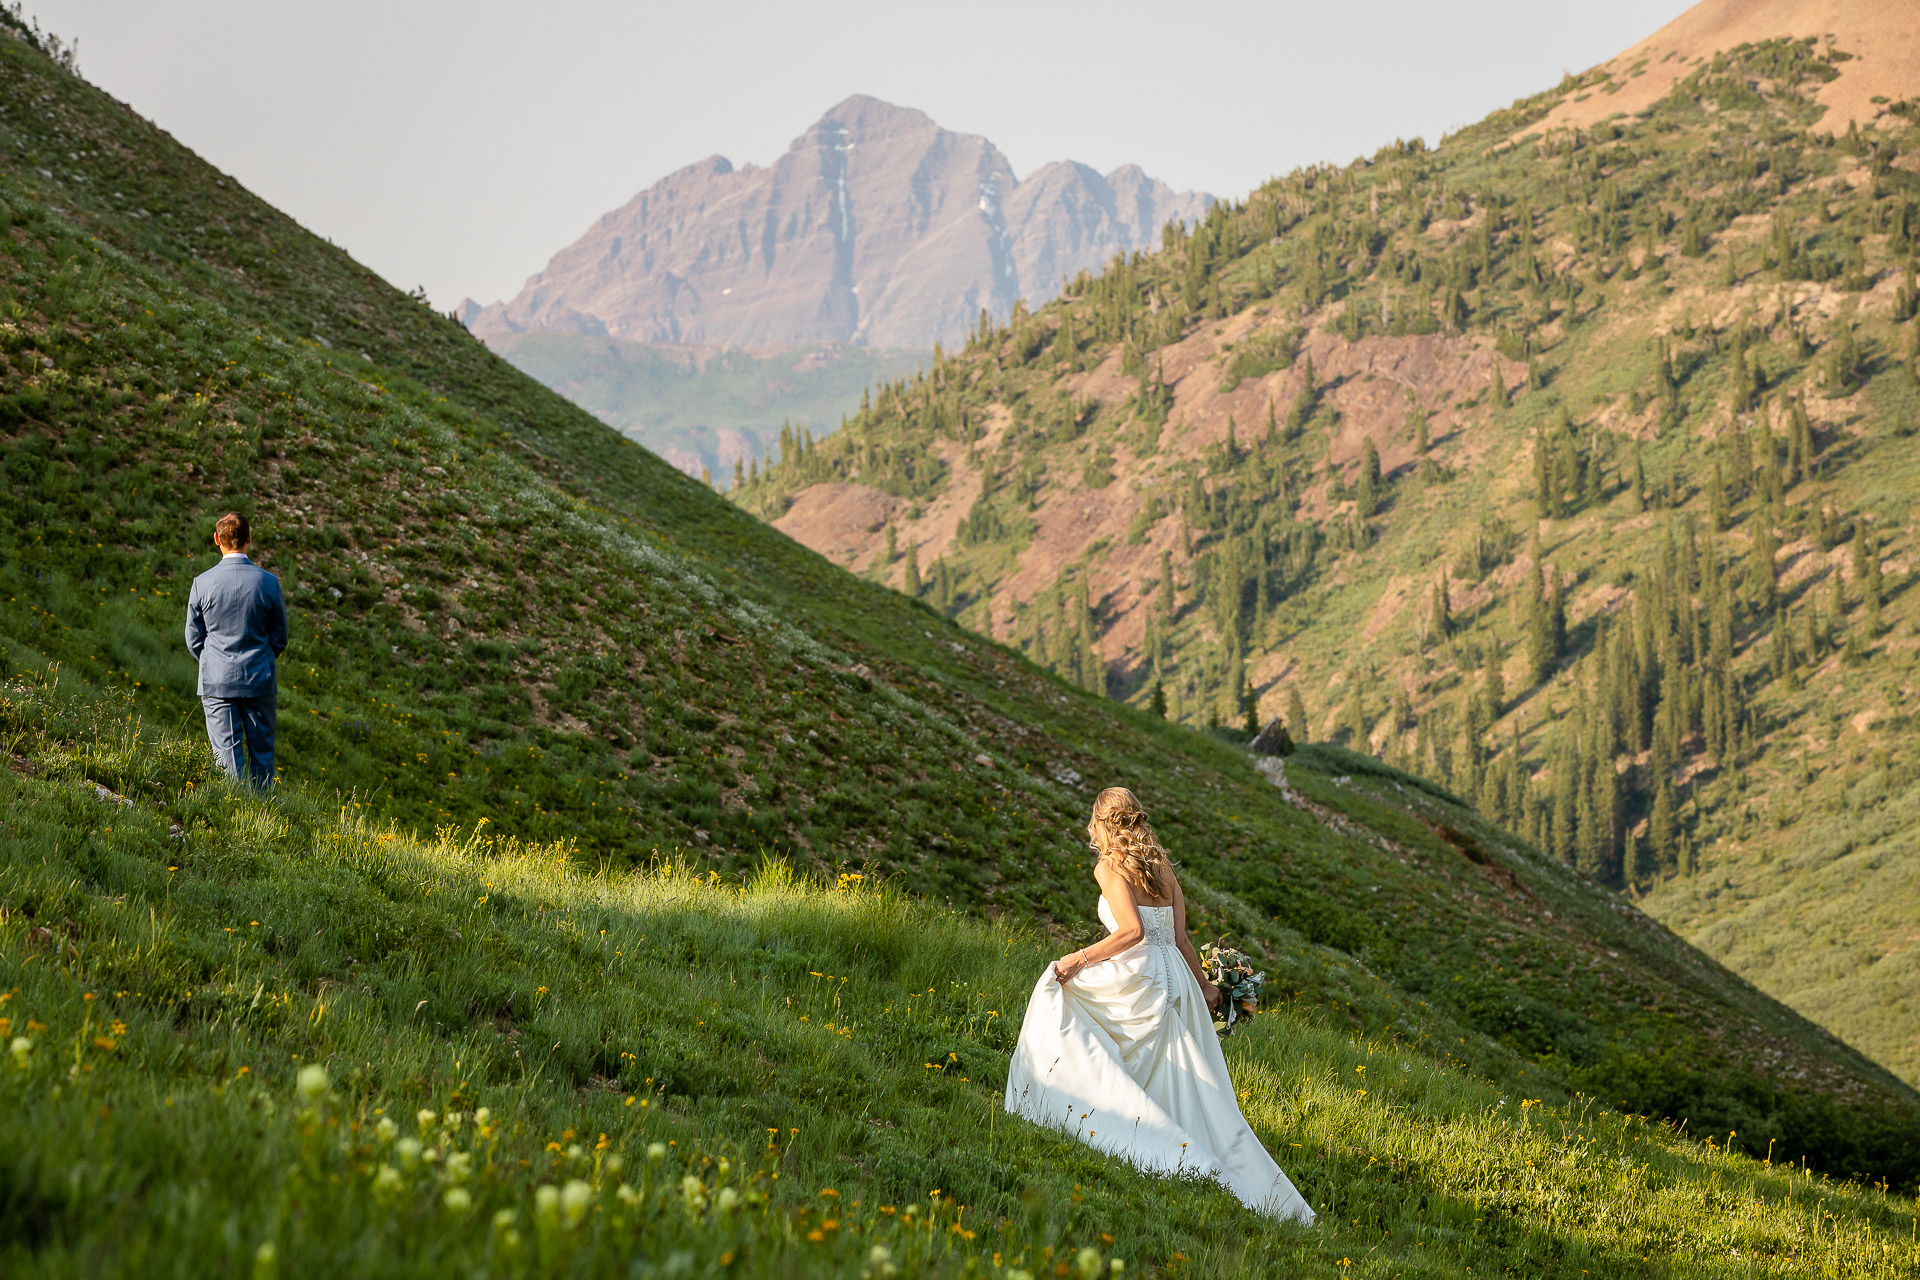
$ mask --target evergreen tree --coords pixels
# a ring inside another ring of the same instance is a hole
[[[1547,595],[1547,627],[1552,661],[1557,664],[1566,654],[1568,637],[1565,593],[1563,584],[1556,568],[1550,566],[1548,572]]]
[[[917,543],[909,541],[906,547],[902,590],[911,597],[918,598],[922,592],[922,582],[918,564]]]
[[[1574,864],[1585,874],[1596,879],[1605,878],[1606,872],[1605,826],[1598,798],[1598,769],[1592,767],[1578,771],[1585,776],[1577,781]]]
[[[1747,594],[1757,612],[1766,613],[1772,610],[1777,591],[1777,569],[1775,561],[1778,544],[1769,513],[1762,507],[1753,517],[1753,536],[1749,545],[1747,577]]]
[[[1582,488],[1583,499],[1590,506],[1597,506],[1605,498],[1605,469],[1603,464],[1600,434],[1597,428],[1591,433],[1584,470],[1584,482]]]
[[[1647,505],[1646,481],[1640,444],[1636,441],[1632,449],[1630,490],[1631,494],[1631,510],[1637,513],[1645,510]]]
[[[1537,685],[1545,681],[1552,673],[1554,662],[1554,651],[1548,605],[1544,597],[1544,590],[1537,576],[1537,561],[1535,568],[1529,572],[1530,580],[1525,600],[1526,614],[1524,623],[1526,635],[1528,669],[1532,684]]]
[[[1488,722],[1496,720],[1505,708],[1505,691],[1499,650],[1497,644],[1489,644],[1485,652],[1483,666],[1482,694]]]
[[[1369,519],[1375,514],[1382,480],[1380,458],[1372,440],[1370,436],[1363,442],[1363,458],[1356,490],[1356,513],[1361,520]]]
[[[1802,397],[1796,397],[1791,407],[1789,421],[1789,485],[1815,475],[1817,465],[1815,440]]]
[[[1163,681],[1156,679],[1152,687],[1149,709],[1152,714],[1164,719],[1168,716],[1168,706]]]
[[[1884,586],[1883,570],[1877,536],[1870,533],[1866,535],[1867,549],[1867,566],[1865,580],[1865,601],[1868,612],[1868,629],[1870,635],[1879,635],[1882,622],[1881,615]]]
[[[1729,375],[1731,408],[1735,414],[1745,414],[1753,408],[1756,377],[1748,362],[1744,328],[1736,328],[1734,348]]]
[[[1843,319],[1837,323],[1835,334],[1829,345],[1824,368],[1824,390],[1828,398],[1840,398],[1851,394],[1858,389],[1862,361],[1851,323]]]
[[[1678,852],[1677,803],[1671,778],[1663,774],[1659,779],[1648,821],[1648,841],[1651,851],[1659,866],[1664,868],[1675,866]]]
[[[1160,580],[1158,586],[1158,600],[1161,617],[1170,622],[1175,616],[1175,597],[1174,574],[1170,550],[1162,549],[1160,556]]]
[[[1447,572],[1443,570],[1433,589],[1430,606],[1430,618],[1432,634],[1444,640],[1453,635],[1453,622],[1450,606],[1450,592]]]
[[[1549,782],[1551,795],[1550,834],[1550,851],[1565,864],[1573,865],[1576,857],[1579,786],[1570,726],[1563,723],[1550,768]]]
[[[1289,685],[1287,717],[1289,731],[1296,741],[1303,743],[1311,740],[1311,727],[1305,702],[1296,683]]]
[[[1344,711],[1344,722],[1349,735],[1349,745],[1351,749],[1364,753],[1371,752],[1370,723],[1366,707],[1365,686],[1357,669],[1350,678],[1350,691]]]
[[[1304,359],[1302,387],[1290,407],[1286,421],[1285,432],[1286,438],[1290,439],[1297,435],[1312,416],[1318,404],[1318,390],[1312,357],[1308,355]]]
[[[1542,519],[1550,518],[1556,515],[1560,508],[1550,447],[1545,427],[1540,427],[1535,433],[1533,457],[1534,491],[1536,515]]]
[[[953,599],[953,589],[952,578],[948,564],[943,556],[934,561],[932,579],[933,584],[932,601],[935,608],[945,615],[950,610]]]
[[[1787,620],[1783,609],[1776,604],[1769,636],[1770,646],[1770,671],[1774,680],[1786,680],[1793,671],[1793,656]]]
[[[1731,524],[1725,477],[1721,461],[1717,457],[1713,463],[1711,478],[1708,487],[1709,509],[1709,522],[1714,532],[1724,532]]]

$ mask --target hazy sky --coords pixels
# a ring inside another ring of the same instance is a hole
[[[1104,171],[1131,161],[1176,186],[1237,198],[1267,177],[1317,160],[1345,161],[1403,135],[1429,139],[1613,55],[1686,10],[1691,0],[1264,0],[959,3],[617,3],[613,0],[325,0],[27,0],[44,28],[78,40],[81,72],[314,231],[332,238],[402,289],[423,283],[438,305],[506,297],[597,217],[677,167],[718,152],[737,164],[770,162],[831,105],[856,92],[922,109],[947,128],[989,136],[1022,175],[1053,159],[1077,159]]]

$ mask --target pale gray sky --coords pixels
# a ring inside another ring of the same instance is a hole
[[[618,3],[613,0],[325,0],[27,0],[44,28],[78,40],[81,72],[209,160],[405,289],[421,283],[443,309],[469,294],[486,303],[508,295],[596,218],[677,167],[718,152],[737,164],[770,162],[829,106],[858,91],[925,111],[945,127],[990,137],[1022,175],[1053,159],[1077,159],[1104,171],[1131,161],[1176,186],[1237,198],[1268,177],[1317,160],[1345,161],[1398,137],[1437,136],[1615,54],[1687,9],[1690,0],[1457,0],[1005,2]]]

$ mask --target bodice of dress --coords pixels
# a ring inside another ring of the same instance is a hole
[[[1175,947],[1177,943],[1173,920],[1173,905],[1155,906],[1137,905],[1137,909],[1144,930],[1143,945],[1160,947]],[[1117,930],[1118,925],[1108,902],[1104,896],[1099,901],[1098,916],[1111,933]]]

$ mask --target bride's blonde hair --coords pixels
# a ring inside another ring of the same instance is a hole
[[[1131,791],[1123,787],[1110,787],[1103,790],[1096,799],[1088,828],[1090,847],[1104,860],[1110,861],[1126,881],[1149,897],[1163,897],[1161,869],[1170,863],[1170,857],[1148,824],[1146,812]]]

